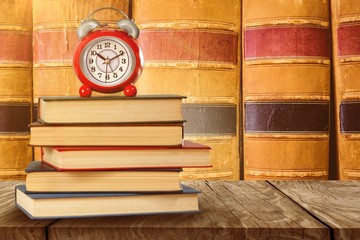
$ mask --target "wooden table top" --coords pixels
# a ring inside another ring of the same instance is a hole
[[[18,181],[0,181],[0,239],[125,239],[268,239],[360,239],[360,182],[352,181],[343,182],[335,181],[243,181],[236,182],[226,181],[193,181],[184,183],[203,191],[199,196],[200,213],[194,214],[186,214],[88,218],[42,220],[31,220],[14,205],[14,186],[24,182]]]
[[[324,223],[330,228],[335,239],[360,239],[360,181],[307,181],[300,182],[282,181],[270,181],[271,184],[309,212],[319,220]]]

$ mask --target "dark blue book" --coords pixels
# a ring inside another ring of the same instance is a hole
[[[89,217],[117,216],[136,215],[171,214],[194,213],[199,212],[198,197],[199,191],[187,186],[183,185],[183,192],[179,193],[30,193],[26,191],[25,185],[20,185],[15,187],[15,193],[16,205],[26,214],[32,219],[74,218]]]

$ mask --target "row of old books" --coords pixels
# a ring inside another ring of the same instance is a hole
[[[17,0],[13,1],[0,1],[0,39],[1,43],[0,50],[0,128],[1,135],[0,140],[0,179],[23,179],[24,173],[24,169],[32,158],[32,149],[28,146],[29,138],[29,131],[27,126],[30,122],[31,117],[32,89],[32,20],[32,1],[28,0]]]
[[[81,19],[96,8],[111,5],[133,16],[142,31],[139,41],[147,61],[141,79],[137,82],[139,94],[154,94],[175,93],[189,96],[184,105],[189,127],[184,131],[188,138],[211,145],[213,168],[188,171],[182,176],[205,179],[239,179],[239,171],[243,169],[245,179],[327,179],[330,173],[338,172],[340,179],[358,179],[360,175],[357,149],[360,144],[356,116],[360,113],[360,87],[357,80],[360,53],[354,44],[359,37],[360,7],[358,0],[271,1],[253,0],[225,0],[221,5],[215,0],[199,2],[188,0],[180,1],[140,0],[132,1],[131,13],[129,1],[116,2],[112,0],[105,0],[92,3],[85,0],[70,2],[66,0],[16,0],[10,3],[15,7],[8,7],[8,2],[2,3],[4,26],[1,30],[7,37],[10,27],[14,33],[7,40],[12,50],[0,53],[2,60],[0,81],[4,116],[14,116],[6,110],[29,112],[32,92],[35,105],[39,96],[64,95],[75,95],[79,84],[70,66],[72,53],[77,40],[75,30]],[[0,175],[10,174],[14,177],[20,175],[19,171],[31,158],[31,150],[25,147],[28,136],[25,129],[3,129],[4,134],[0,144],[0,149],[12,148],[22,152],[16,155],[1,150]],[[29,53],[33,33],[33,92],[31,88],[31,58],[23,59]],[[105,13],[96,16],[100,21],[117,20],[118,16]],[[335,96],[335,111],[331,111],[330,96]],[[16,46],[24,46],[25,54],[17,54]],[[33,30],[29,25],[33,17]],[[28,10],[33,9],[32,17]],[[335,87],[330,91],[331,84]]]
[[[153,95],[151,96],[139,96],[132,98],[120,97],[94,97],[90,98],[68,97],[45,97],[39,99],[39,109],[38,122],[30,124],[30,145],[42,147],[42,161],[32,161],[27,168],[26,185],[16,186],[16,203],[30,218],[53,218],[116,215],[179,213],[197,212],[199,208],[198,203],[198,191],[182,184],[179,175],[183,168],[210,167],[209,146],[183,140],[183,134],[182,97],[175,95]]]

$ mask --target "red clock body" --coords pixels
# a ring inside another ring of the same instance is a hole
[[[132,85],[140,77],[143,67],[143,56],[140,48],[135,39],[130,36],[125,31],[112,29],[101,29],[92,31],[80,41],[75,50],[73,58],[74,69],[77,76],[83,84],[79,91],[81,96],[86,97],[91,95],[92,90],[103,93],[113,93],[123,90],[126,96],[136,96],[136,88]]]

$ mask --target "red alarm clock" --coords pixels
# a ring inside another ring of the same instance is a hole
[[[135,23],[122,11],[111,7],[98,9],[89,15],[86,20],[83,20],[77,30],[77,34],[80,40],[74,52],[73,61],[74,69],[77,76],[84,85],[78,90],[81,97],[90,97],[93,90],[102,93],[112,93],[124,91],[125,96],[135,96],[137,92],[136,87],[132,84],[140,77],[143,67],[143,57],[142,52],[136,40],[139,35],[139,30]],[[106,28],[107,24],[100,24],[97,20],[89,18],[96,12],[105,9],[109,9],[117,11],[126,17],[115,24],[119,29]]]

